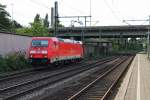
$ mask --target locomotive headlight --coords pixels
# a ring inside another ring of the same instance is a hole
[[[41,53],[43,54],[47,54],[48,53],[47,50],[42,50]]]
[[[37,52],[35,50],[31,50],[30,53],[31,54],[33,54]]]

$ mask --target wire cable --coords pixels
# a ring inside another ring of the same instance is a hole
[[[30,0],[31,2],[35,4],[43,7],[48,9],[52,9],[50,8],[44,4],[42,3],[40,3],[34,0]]]
[[[65,5],[65,7],[69,7],[68,8],[73,10],[81,14],[85,14],[85,12],[76,8],[75,8],[71,5],[70,5],[64,1],[62,0],[61,1],[60,5],[61,3],[61,5]]]
[[[143,24],[148,23],[148,21],[143,22],[141,25],[145,25]]]
[[[115,18],[121,22],[123,21],[117,16],[117,15],[110,5],[108,4],[107,0],[104,0],[104,2],[106,5],[110,10],[112,14]]]

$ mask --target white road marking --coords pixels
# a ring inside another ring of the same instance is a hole
[[[138,70],[137,75],[138,73],[137,80],[137,100],[140,100],[140,56],[139,58],[140,55],[139,54],[137,55],[138,59]]]

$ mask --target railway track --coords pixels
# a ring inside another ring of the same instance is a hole
[[[98,62],[93,63],[72,68],[73,69],[69,69],[61,72],[60,71],[56,73],[51,74],[47,74],[46,76],[33,80],[22,82],[14,85],[2,87],[0,89],[0,98],[5,99],[9,99],[11,100],[19,96],[21,96],[32,91],[37,90],[41,88],[45,87],[49,85],[57,82],[67,78],[70,77],[71,77],[77,74],[85,71],[88,70],[92,69],[95,66],[99,66],[97,65],[103,64],[111,60],[112,60],[112,58],[107,58],[109,59],[105,59],[101,60]],[[113,59],[116,59],[115,56]],[[0,85],[1,87],[1,82]]]
[[[88,63],[81,62],[74,64],[76,65],[72,64],[68,65],[63,65],[63,67],[61,66],[63,68],[59,68],[58,65],[55,69],[55,67],[51,68],[44,68],[42,67],[34,69],[35,68],[30,69],[17,72],[13,73],[0,77],[0,90],[2,90],[4,88],[9,86],[9,87],[13,85],[15,85],[29,81],[30,79],[32,80],[37,79],[37,77],[45,76],[47,74],[55,73],[60,70],[65,70],[65,69],[67,70],[71,68],[72,66],[72,68],[77,66],[81,66],[83,64],[88,64],[96,62],[94,61],[90,61],[86,60],[87,62]],[[101,61],[108,60],[106,59],[111,59],[109,58],[103,58],[105,59],[101,59]],[[32,78],[32,79],[30,78],[31,76]],[[7,84],[9,85],[6,85]]]
[[[0,81],[2,81],[8,79],[12,79],[14,77],[22,76],[24,74],[28,74],[26,73],[31,72],[35,69],[32,68],[31,69],[21,70],[23,71],[18,71],[10,73],[4,74],[0,74]]]
[[[42,65],[41,67],[35,68],[26,69],[21,71],[18,71],[10,73],[4,74],[0,74],[0,82],[1,82],[14,79],[20,77],[26,76],[32,74],[34,74],[38,72],[38,69],[40,71],[45,69],[45,65],[44,68]],[[85,62],[93,63],[95,61],[91,61],[91,62],[87,60],[83,60],[85,61],[78,62],[77,64],[81,64]],[[101,58],[101,62],[102,61],[110,58]],[[62,65],[65,67],[73,65],[72,64],[68,65]],[[97,60],[99,59],[98,57]],[[51,70],[53,70],[52,68]]]
[[[95,80],[91,82],[87,85],[84,87],[79,91],[67,99],[70,100],[106,100],[106,99],[109,94],[111,90],[115,85],[127,67],[130,63],[132,61],[133,57],[126,57],[122,59],[121,58],[119,62],[115,62],[115,65],[110,69],[106,71],[105,72],[105,73],[98,75],[98,76]]]

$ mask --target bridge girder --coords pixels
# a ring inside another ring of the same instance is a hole
[[[84,36],[86,38],[91,37],[96,38],[94,37],[109,38],[117,38],[121,37],[125,38],[134,37],[134,38],[139,37],[145,37],[147,36],[148,28],[150,26],[146,25],[135,25],[131,26],[103,26],[87,27],[64,27],[58,28],[57,32],[57,36],[60,37],[80,37]],[[53,31],[53,29],[50,29],[51,34]]]

